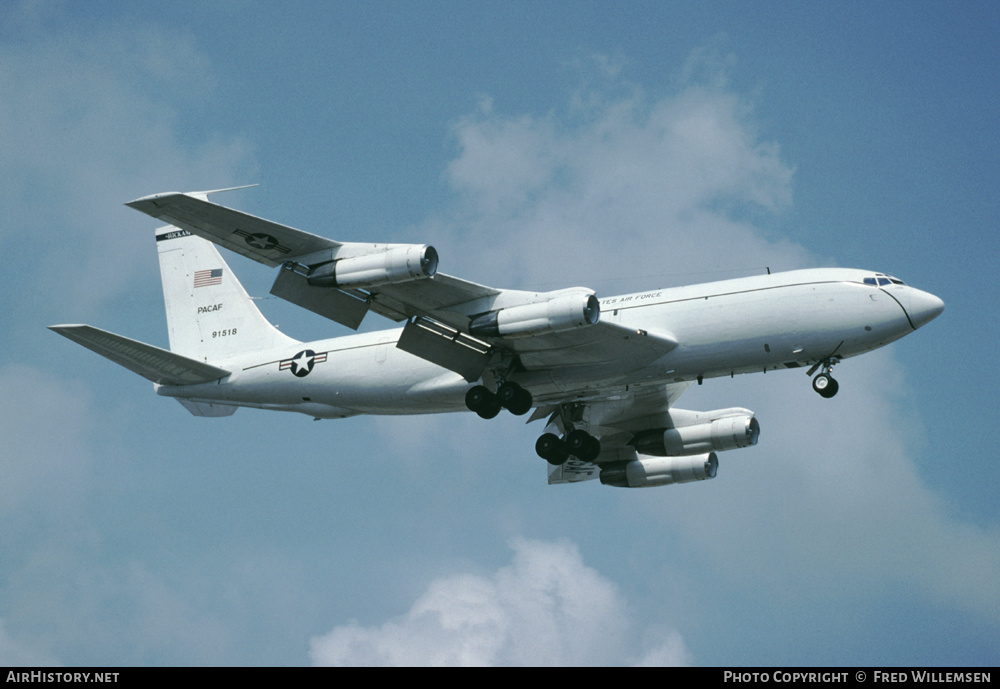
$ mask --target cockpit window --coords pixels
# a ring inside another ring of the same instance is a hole
[[[887,276],[883,274],[878,274],[874,277],[867,277],[863,279],[863,283],[870,286],[884,286],[889,284],[900,285],[906,285],[903,281],[891,276]]]

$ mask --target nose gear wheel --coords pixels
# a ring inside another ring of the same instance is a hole
[[[832,358],[828,358],[818,363],[809,369],[808,374],[811,375],[815,372],[817,368],[821,368],[821,372],[813,379],[812,384],[813,389],[824,398],[831,398],[836,395],[839,389],[839,383],[831,376],[832,368],[836,362]]]

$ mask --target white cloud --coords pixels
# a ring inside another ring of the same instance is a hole
[[[792,169],[781,161],[776,143],[759,141],[748,123],[748,107],[731,93],[691,86],[673,96],[649,103],[639,88],[628,89],[629,95],[619,99],[589,98],[586,111],[543,116],[503,116],[488,108],[459,122],[453,130],[461,152],[448,167],[447,180],[460,195],[454,217],[438,221],[433,228],[447,232],[455,246],[443,258],[450,271],[449,256],[475,257],[473,270],[503,284],[537,284],[620,279],[630,275],[656,280],[699,281],[692,273],[678,280],[678,272],[713,271],[721,277],[731,277],[734,271],[763,270],[763,266],[798,267],[815,262],[803,248],[784,240],[770,241],[748,218],[766,219],[790,205]]]
[[[622,664],[635,654],[628,642],[637,632],[629,620],[628,607],[617,586],[584,564],[576,547],[566,542],[546,542],[517,539],[510,541],[515,554],[513,563],[490,575],[458,574],[435,579],[405,615],[374,627],[363,627],[353,621],[311,641],[309,654],[314,664],[342,666],[371,665],[411,666],[572,665]],[[641,657],[631,661],[649,665],[686,665],[692,661],[681,636],[673,631],[647,649]]]

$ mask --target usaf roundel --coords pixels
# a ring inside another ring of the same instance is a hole
[[[280,244],[279,240],[270,234],[262,233],[251,233],[245,230],[237,229],[233,233],[243,238],[246,244],[256,249],[264,251],[276,251],[282,253],[288,253],[291,249]]]
[[[306,377],[313,369],[315,364],[325,362],[327,357],[327,353],[323,353],[317,354],[312,350],[307,349],[300,352],[290,359],[280,361],[279,366],[279,370],[290,370],[296,377]]]

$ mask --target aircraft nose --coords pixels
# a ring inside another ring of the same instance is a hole
[[[909,315],[914,327],[919,328],[931,321],[943,312],[945,305],[941,299],[934,295],[917,289],[913,289],[910,298],[910,304]]]

